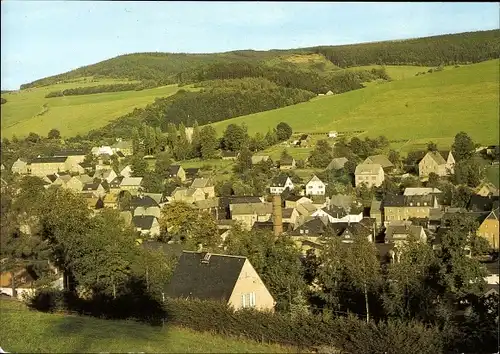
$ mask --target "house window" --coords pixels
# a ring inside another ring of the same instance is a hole
[[[251,307],[255,307],[256,301],[255,297],[255,293],[251,292],[253,293],[243,294],[242,297],[242,307],[245,308]]]
[[[427,202],[424,202],[424,206],[427,206]]]
[[[305,231],[301,229],[300,232],[300,234],[303,234],[304,232]]]
[[[308,234],[309,232],[308,228],[307,230],[306,228],[305,233]]]

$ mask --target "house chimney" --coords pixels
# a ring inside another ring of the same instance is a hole
[[[274,236],[278,236],[283,233],[282,217],[281,196],[279,195],[273,195],[273,211],[272,216],[273,226]]]

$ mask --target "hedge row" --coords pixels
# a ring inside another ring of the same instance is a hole
[[[443,339],[439,329],[432,327],[426,327],[416,322],[408,323],[390,320],[388,322],[368,323],[353,316],[332,318],[332,316],[304,315],[297,316],[268,312],[261,312],[250,309],[234,311],[226,305],[216,302],[195,300],[167,299],[163,304],[153,299],[138,295],[122,296],[115,300],[102,297],[91,300],[83,300],[67,293],[51,290],[42,290],[30,300],[30,306],[43,311],[71,311],[103,318],[133,318],[138,320],[158,323],[161,317],[167,325],[183,326],[198,331],[214,333],[227,336],[242,337],[261,342],[274,343],[308,349],[321,347],[338,348],[350,353],[438,353],[442,351]]]

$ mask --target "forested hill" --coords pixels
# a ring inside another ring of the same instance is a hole
[[[334,64],[343,68],[357,66],[377,64],[382,65],[418,65],[431,66],[475,63],[500,57],[500,30],[491,30],[489,31],[468,32],[462,33],[404,40],[336,46],[323,46],[306,49],[323,55]]]
[[[249,50],[210,54],[137,53],[120,56],[65,73],[41,79],[21,86],[21,89],[52,84],[87,76],[139,80],[154,80],[160,85],[193,81],[200,73],[215,65],[246,63],[267,68],[278,68],[296,72],[305,72],[327,73],[347,67],[376,64],[436,66],[442,64],[459,64],[474,63],[499,57],[500,49],[500,30],[490,30],[437,36],[399,41],[392,41],[336,46],[325,46],[288,50],[255,51]]]

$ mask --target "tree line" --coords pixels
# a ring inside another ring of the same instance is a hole
[[[80,87],[67,89],[60,91],[53,91],[48,93],[44,98],[60,97],[64,96],[81,95],[85,95],[108,92],[136,91],[140,91],[144,89],[152,88],[157,86],[156,82],[152,80],[136,83],[115,84],[103,85],[92,86],[84,87]]]
[[[500,50],[500,30],[490,30],[428,37],[398,41],[390,41],[337,46],[323,46],[308,48],[324,56],[334,64],[343,68],[367,65],[409,65],[430,66],[464,64],[474,63],[497,58]]]

